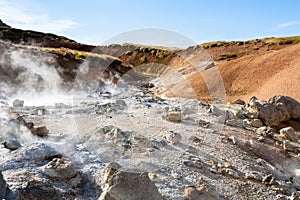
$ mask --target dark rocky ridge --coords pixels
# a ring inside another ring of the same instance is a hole
[[[1,18],[0,20],[0,27],[10,27],[10,26],[2,22]]]

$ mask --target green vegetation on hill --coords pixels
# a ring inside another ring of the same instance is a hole
[[[218,41],[203,43],[201,46],[205,49],[217,47],[227,46],[232,45],[238,45],[251,44],[255,44],[259,42],[262,42],[263,44],[274,45],[278,45],[295,44],[300,43],[300,36],[293,36],[289,37],[282,37],[274,38],[276,37],[269,38],[265,38],[252,40],[246,41]]]
[[[272,45],[280,45],[291,44],[295,44],[300,43],[300,36],[295,36],[291,37],[285,37],[273,38],[275,37],[271,38],[269,38],[261,39],[266,43]]]
[[[95,46],[82,44],[78,43],[75,41],[70,39],[63,36],[59,36],[54,34],[49,33],[45,33],[34,31],[28,30],[24,30],[12,28],[10,27],[0,26],[0,40],[8,41],[15,44],[36,45],[44,47],[49,47],[58,48],[62,47],[81,51],[85,51],[89,52],[95,48]]]
[[[59,36],[54,34],[49,33],[45,33],[34,31],[17,29],[9,27],[0,27],[0,32],[2,33],[0,39],[8,40],[12,42],[20,42],[32,40],[44,40],[42,39],[48,40],[66,42],[71,42],[75,43],[75,41],[67,38],[63,36]]]

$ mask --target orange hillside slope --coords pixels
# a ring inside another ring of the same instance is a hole
[[[262,54],[262,55],[248,56],[238,59],[221,63],[217,66],[220,71],[225,87],[227,100],[230,101],[240,98],[247,101],[252,96],[256,96],[261,99],[266,99],[266,100],[275,95],[287,95],[300,101],[300,44],[296,44],[277,51],[269,52]],[[194,75],[189,78],[189,81],[200,100],[208,100],[206,84],[201,77],[205,74],[206,79],[215,79],[209,76],[211,70],[206,70],[201,76],[199,73]]]

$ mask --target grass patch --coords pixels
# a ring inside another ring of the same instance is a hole
[[[141,63],[143,63],[147,62],[147,58],[144,56],[143,55],[140,59]]]
[[[237,54],[233,54],[229,53],[228,54],[224,54],[220,55],[220,56],[219,60],[223,60],[233,58],[237,58]]]
[[[267,44],[272,45],[278,45],[295,44],[300,43],[300,36],[295,36],[291,37],[287,37],[273,38],[266,38],[262,40]]]
[[[87,57],[81,53],[77,53],[79,54],[75,54],[74,58],[77,60],[85,59]]]
[[[220,47],[225,45],[226,43],[227,45],[227,42],[221,41],[215,41],[217,42],[213,42],[203,43],[202,46],[205,50],[206,49],[216,47]]]

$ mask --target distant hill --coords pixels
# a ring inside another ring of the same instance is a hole
[[[212,57],[216,62],[219,62],[231,60],[246,56],[253,55],[257,55],[262,54],[268,51],[279,50],[288,46],[295,44],[300,43],[300,36],[292,36],[294,37],[265,38],[246,41],[230,41],[228,42],[224,41],[220,41],[205,43],[202,44],[202,47],[207,50]]]
[[[239,98],[246,100],[251,96],[255,95],[262,99],[266,99],[276,94],[288,95],[300,101],[300,92],[299,88],[300,78],[300,36],[275,38],[265,38],[246,41],[233,41],[229,42],[221,41],[205,43],[184,49],[177,49],[173,48],[149,46],[134,44],[114,44],[106,46],[99,46],[87,45],[79,43],[71,39],[53,34],[26,30],[15,29],[7,25],[0,20],[0,39],[18,45],[12,48],[34,49],[33,53],[40,52],[52,54],[57,59],[58,67],[64,69],[59,73],[69,82],[75,79],[77,67],[87,58],[97,58],[101,62],[108,59],[114,63],[109,69],[111,71],[119,71],[118,73],[122,75],[132,68],[144,75],[149,75],[155,78],[162,78],[165,82],[153,91],[160,95],[169,97],[178,96],[190,98],[197,98],[204,101],[210,101],[212,97],[208,90],[216,89],[217,85],[214,85],[209,88],[206,83],[213,83],[216,79],[214,72],[218,69],[223,80],[226,92],[227,100],[233,100]],[[10,44],[2,44],[0,47],[5,53],[5,48]],[[191,94],[188,89],[192,90],[192,96]],[[203,66],[198,65],[201,62]]]
[[[95,46],[82,44],[78,43],[75,41],[70,39],[63,36],[59,36],[54,34],[48,33],[39,32],[30,30],[24,30],[13,28],[7,25],[0,20],[0,39],[4,41],[8,41],[17,44],[30,45],[34,45],[46,47],[60,48],[61,47],[77,50],[84,51],[90,51],[95,48]]]

